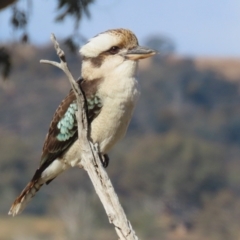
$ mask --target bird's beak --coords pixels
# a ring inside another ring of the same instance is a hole
[[[152,56],[156,54],[157,53],[156,51],[146,47],[138,46],[130,50],[128,50],[125,56],[128,59],[133,60],[137,60],[147,58]]]

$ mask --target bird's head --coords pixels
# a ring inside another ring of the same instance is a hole
[[[80,53],[83,59],[82,66],[82,77],[85,79],[92,80],[98,78],[103,78],[109,76],[120,75],[118,74],[124,75],[128,77],[132,77],[134,75],[138,59],[142,59],[147,58],[156,54],[156,51],[148,48],[139,46],[138,41],[136,37],[130,30],[124,29],[113,29],[99,34],[93,38],[80,49]]]

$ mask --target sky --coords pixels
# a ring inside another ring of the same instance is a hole
[[[161,35],[166,36],[173,40],[176,46],[176,52],[181,55],[194,56],[240,57],[240,0],[140,0],[97,0],[90,6],[91,19],[84,18],[79,27],[79,32],[88,39],[105,30],[119,27],[131,29],[137,35],[139,42],[143,44],[149,36]],[[59,24],[54,22],[54,18],[56,11],[56,1],[51,0],[34,0],[28,29],[30,33],[30,39],[32,43],[41,45],[49,42],[49,38],[52,31],[60,39],[72,33],[73,27],[73,22],[70,17],[64,22]],[[11,8],[0,12],[0,42],[4,42],[9,41],[16,36],[8,23],[11,12]],[[27,0],[21,0],[21,6],[24,7]]]

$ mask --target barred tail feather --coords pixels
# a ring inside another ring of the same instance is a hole
[[[8,213],[8,215],[10,215],[14,216],[21,213],[24,209],[28,202],[33,198],[37,191],[39,191],[39,190],[43,184],[44,183],[38,183],[40,182],[35,180],[28,183],[27,185],[21,193],[15,200],[10,209]]]

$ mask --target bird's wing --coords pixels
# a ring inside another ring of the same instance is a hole
[[[46,169],[55,159],[59,157],[75,142],[78,137],[77,120],[75,114],[77,110],[76,98],[72,89],[68,95],[61,103],[57,109],[54,115],[50,125],[49,130],[44,143],[39,170],[37,175]],[[100,113],[102,105],[100,97],[97,94],[97,90],[98,86],[101,82],[101,79],[98,79],[90,81],[81,80],[77,82],[81,87],[86,97],[88,110],[87,113],[89,124]]]

